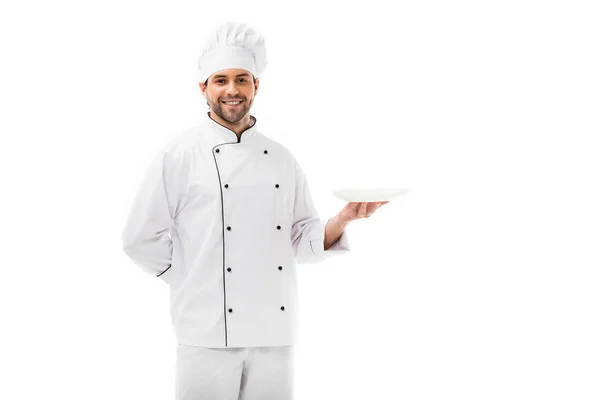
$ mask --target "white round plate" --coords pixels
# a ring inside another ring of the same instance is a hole
[[[334,196],[349,202],[376,202],[389,201],[408,192],[410,189],[402,188],[373,188],[371,189],[352,189],[338,190],[333,192]]]

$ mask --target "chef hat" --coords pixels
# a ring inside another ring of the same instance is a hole
[[[267,64],[265,44],[263,36],[258,33],[246,24],[231,22],[227,22],[217,27],[214,33],[209,36],[204,49],[198,59],[198,82],[205,82],[209,76],[218,71],[226,69],[243,69],[248,71],[253,74],[255,78],[261,76],[265,69]]]

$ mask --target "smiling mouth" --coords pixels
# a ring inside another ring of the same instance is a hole
[[[231,107],[234,107],[239,105],[244,101],[223,101],[222,103]]]

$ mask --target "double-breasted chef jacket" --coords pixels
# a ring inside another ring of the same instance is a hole
[[[281,144],[257,131],[256,117],[251,116],[251,126],[238,138],[234,132],[213,120],[208,112],[202,123],[177,135],[159,152],[147,170],[127,218],[122,237],[124,251],[139,267],[168,283],[170,287],[170,315],[178,344],[217,348],[290,345],[297,343],[297,326],[298,306],[296,264],[320,262],[331,256],[348,253],[350,249],[346,230],[332,247],[324,251],[325,221],[320,219],[313,203],[304,173],[293,154]]]

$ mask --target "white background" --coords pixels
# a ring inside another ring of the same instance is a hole
[[[195,81],[195,61],[211,28],[226,20],[248,23],[266,37],[268,63],[253,109],[261,132],[289,147],[303,166],[322,219],[333,217],[345,204],[330,192],[348,187],[406,187],[412,191],[381,208],[373,217],[353,222],[348,228],[352,253],[319,264],[299,266],[301,313],[295,368],[297,399],[600,399],[600,186],[599,127],[600,15],[590,1],[457,1],[280,3],[221,1],[118,1],[7,1],[0,8],[1,64],[2,278],[0,282],[2,399],[173,399],[175,343],[168,312],[168,285],[138,269],[121,250],[121,231],[135,192],[149,162],[170,138],[198,122],[208,108]]]

